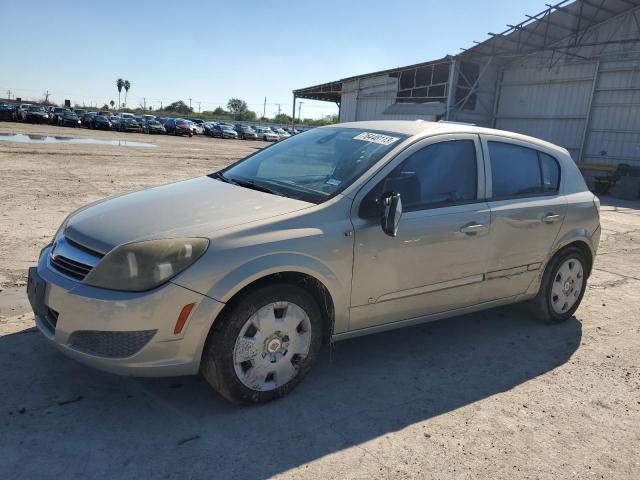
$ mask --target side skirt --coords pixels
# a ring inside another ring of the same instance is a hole
[[[346,332],[333,335],[331,340],[333,342],[366,335],[420,324],[447,318],[471,313],[518,302],[532,297],[532,295],[517,295],[509,297],[490,301],[463,308],[403,320],[361,329]]]

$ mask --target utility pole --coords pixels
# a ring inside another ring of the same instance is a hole
[[[299,102],[298,107],[298,120],[301,121],[301,109],[304,102]]]
[[[160,110],[163,110],[162,100],[161,102],[160,100]]]
[[[189,106],[190,110],[192,107],[191,102],[192,104],[192,100],[190,97],[189,99]]]
[[[263,113],[262,118],[265,118],[266,112],[266,108],[267,98],[265,95],[263,109]]]
[[[146,112],[146,97],[143,97],[143,111]]]
[[[198,113],[201,113],[201,102],[197,102],[198,104]]]
[[[278,106],[278,111],[277,115],[279,116],[281,113],[281,104],[277,104]]]

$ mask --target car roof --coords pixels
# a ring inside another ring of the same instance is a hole
[[[388,120],[382,120],[380,121],[364,121],[340,123],[319,128],[325,128],[338,127],[391,132],[403,134],[410,136],[418,136],[423,137],[442,134],[470,133],[501,136],[530,143],[568,154],[568,151],[564,148],[541,139],[517,133],[508,131],[476,126],[469,124],[441,121],[443,122],[422,121]]]

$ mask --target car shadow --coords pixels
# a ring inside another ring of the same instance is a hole
[[[529,320],[521,307],[508,307],[345,341],[324,348],[318,363],[301,385],[287,397],[263,406],[243,407],[232,405],[215,394],[201,377],[142,379],[115,376],[85,367],[63,356],[43,339],[38,331],[28,330],[0,338],[0,383],[4,392],[0,397],[0,478],[70,478],[87,474],[89,478],[193,477],[208,473],[220,478],[256,479],[268,477],[508,390],[564,364],[580,345],[582,329],[575,317],[560,325],[545,325]]]

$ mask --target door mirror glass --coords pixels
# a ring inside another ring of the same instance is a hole
[[[381,226],[383,231],[388,235],[393,237],[397,236],[400,219],[402,215],[402,208],[401,195],[397,193],[390,193],[383,195],[381,201],[382,210],[381,221]]]

